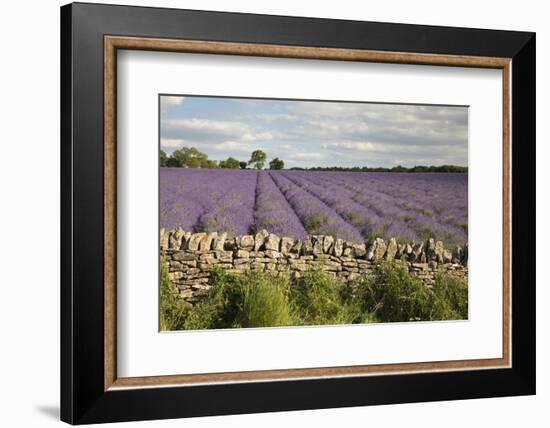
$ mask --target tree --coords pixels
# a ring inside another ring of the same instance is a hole
[[[203,168],[216,169],[220,167],[217,161],[216,160],[212,160],[208,159],[206,161],[202,163],[200,167]]]
[[[264,167],[267,156],[265,152],[261,150],[256,150],[252,152],[250,160],[249,159],[248,165],[253,164],[256,169],[260,170]]]
[[[274,158],[269,164],[270,169],[273,170],[279,170],[284,169],[284,161],[279,159],[280,158]]]
[[[194,147],[189,148],[187,147],[182,147],[181,149],[174,151],[171,157],[175,159],[175,163],[180,167],[199,168],[203,167],[207,168],[210,167],[209,164],[208,156],[200,151]]]
[[[166,166],[169,167],[181,167],[181,166],[178,160],[172,156],[170,156],[166,161]]]
[[[242,161],[240,162],[239,163],[241,169],[246,169],[248,164],[246,163],[248,162]]]
[[[163,150],[160,150],[160,157],[159,161],[160,163],[160,167],[164,167],[167,166],[168,156]]]
[[[228,157],[227,160],[223,160],[219,162],[219,167],[221,168],[236,169],[240,168],[240,162],[236,159],[232,157]]]
[[[391,168],[391,172],[407,172],[408,170],[407,168],[400,165],[394,166],[396,167]]]

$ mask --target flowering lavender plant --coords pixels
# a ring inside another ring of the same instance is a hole
[[[231,235],[242,235],[265,229],[280,236],[288,236],[301,239],[314,234],[332,235],[349,241],[360,242],[377,237],[393,237],[406,241],[433,238],[442,240],[449,245],[464,245],[468,240],[468,223],[467,174],[455,173],[384,173],[362,172],[296,171],[267,171],[215,169],[160,168],[160,226],[171,229],[178,227],[194,232],[203,231],[227,232]]]

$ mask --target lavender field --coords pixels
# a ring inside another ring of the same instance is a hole
[[[434,237],[448,245],[463,245],[467,242],[468,206],[468,174],[454,173],[387,173],[308,171],[273,171],[177,168],[160,168],[160,226],[169,229],[179,227],[192,232],[206,231],[227,232],[231,235],[243,235],[265,229],[278,235],[302,239],[309,235],[330,235],[350,241],[361,242],[377,237],[388,238],[392,237],[405,241],[416,241]]]

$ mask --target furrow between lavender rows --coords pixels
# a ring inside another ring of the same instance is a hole
[[[463,187],[455,191],[447,185],[445,191],[453,196],[448,198],[438,198],[436,194],[429,195],[422,199],[415,196],[416,189],[408,198],[397,198],[385,197],[386,192],[377,192],[371,189],[377,186],[365,186],[350,185],[343,181],[338,181],[340,185],[355,192],[352,198],[356,201],[378,210],[380,214],[407,224],[422,239],[433,237],[454,244],[463,245],[467,240],[467,189]],[[414,182],[409,184],[408,188],[417,189]],[[437,199],[441,199],[438,203],[434,202]]]
[[[433,218],[442,224],[448,224],[465,229],[467,225],[467,176],[460,174],[450,174],[433,176],[428,180],[416,175],[412,177],[408,174],[398,176],[393,183],[386,177],[382,183],[370,178],[366,183],[360,183],[349,176],[336,174],[332,179],[357,192],[357,196],[366,196],[378,198],[383,202],[389,202],[410,212],[406,213],[415,216],[419,214]],[[322,180],[327,178],[321,175]]]
[[[455,224],[447,222],[440,222],[433,218],[411,208],[403,208],[405,201],[390,197],[381,192],[377,192],[371,189],[372,185],[367,186],[363,185],[352,184],[336,173],[326,176],[322,173],[310,174],[301,174],[297,172],[285,172],[286,176],[291,175],[300,181],[303,186],[305,182],[310,190],[323,198],[339,210],[341,215],[369,236],[376,235],[387,237],[395,237],[407,240],[425,239],[431,237],[444,240],[453,244],[463,245],[467,239],[465,230]],[[464,207],[460,212],[466,211]]]
[[[443,178],[433,174],[430,180],[417,174],[393,176],[375,174],[303,171],[259,171],[163,168],[161,172],[160,217],[161,227],[172,229],[178,227],[195,232],[226,232],[230,235],[244,235],[265,229],[278,235],[303,239],[309,234],[333,235],[351,241],[369,240],[376,237],[418,240],[434,237],[452,245],[464,245],[467,240],[467,177],[449,175]],[[432,209],[431,215],[424,214],[422,209]],[[466,229],[459,226],[460,222],[466,223]],[[408,180],[405,187],[402,180]],[[389,195],[394,190],[395,196]]]
[[[333,209],[340,215],[342,219],[350,224],[360,232],[364,239],[371,239],[375,237],[384,235],[383,220],[375,211],[356,202],[339,189],[333,189],[331,183],[326,183],[322,186],[311,180],[306,179],[293,173],[282,173],[285,177],[293,182],[298,186],[307,191],[321,200]],[[402,238],[416,239],[416,236],[407,236]]]
[[[374,179],[370,178],[363,180],[354,179],[349,175],[334,173],[328,176],[322,173],[312,175],[296,173],[306,180],[318,184],[322,181],[331,185],[338,183],[362,196],[366,196],[389,206],[397,206],[409,210],[415,210],[422,214],[434,217],[436,212],[440,215],[442,223],[450,223],[452,219],[446,219],[444,215],[454,210],[458,211],[463,219],[467,219],[467,210],[466,185],[456,191],[453,187],[446,184],[444,189],[439,192],[437,184],[439,177],[433,177],[425,184],[427,188],[422,188],[419,184],[419,180],[407,174],[398,178],[402,181],[396,184],[389,181],[388,176],[384,177],[383,183],[379,183]],[[463,178],[461,173],[453,178]],[[450,195],[444,198],[439,193],[446,194]],[[353,173],[355,175],[361,178],[361,174]],[[410,213],[415,215],[418,213],[410,211]],[[403,184],[406,179],[408,186]],[[423,195],[419,197],[420,191]],[[381,190],[374,190],[381,187]],[[456,197],[461,195],[465,197]],[[411,180],[407,180],[410,176]]]
[[[352,225],[348,223],[332,208],[316,196],[303,189],[281,173],[270,173],[271,177],[291,206],[309,234],[330,235],[354,242],[361,242],[365,239],[360,232]]]
[[[285,236],[292,237],[296,239],[305,239],[307,236],[307,232],[302,222],[268,172],[263,171],[258,174],[258,178],[256,190],[256,200],[254,218],[254,232],[264,229],[279,236]]]

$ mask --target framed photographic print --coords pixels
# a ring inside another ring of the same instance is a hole
[[[62,420],[75,424],[535,394],[535,35],[531,33],[75,3],[61,8],[62,245],[61,348]]]

